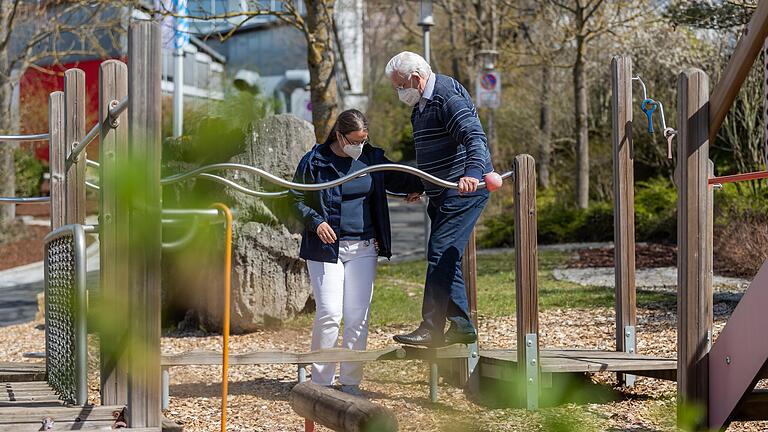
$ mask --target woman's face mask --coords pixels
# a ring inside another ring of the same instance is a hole
[[[364,146],[367,142],[367,138],[359,142],[353,142],[348,139],[345,135],[339,133],[341,139],[340,141],[342,144],[342,151],[349,156],[356,160],[361,156]]]
[[[403,87],[397,89],[399,99],[407,105],[411,106],[415,106],[419,102],[421,98],[421,94],[418,88],[401,88]],[[409,79],[409,85],[411,80]]]

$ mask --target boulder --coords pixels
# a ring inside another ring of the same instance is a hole
[[[267,326],[278,325],[305,309],[311,293],[305,262],[298,257],[301,224],[292,217],[289,199],[261,199],[241,193],[232,188],[201,179],[187,184],[175,195],[208,197],[200,201],[220,200],[236,210],[234,225],[232,258],[231,329],[233,333],[249,332]],[[182,250],[164,254],[164,271],[167,297],[173,305],[168,316],[178,321],[191,310],[196,311],[201,325],[207,330],[219,330],[222,324],[223,296],[221,290],[223,279],[222,265],[224,248],[223,231],[220,224],[201,230],[196,239]],[[260,168],[281,178],[291,179],[300,159],[315,143],[312,125],[292,115],[274,115],[266,118],[254,125],[249,133],[242,152],[231,157],[229,161]],[[257,190],[280,190],[255,176],[241,172],[226,171],[219,174],[244,186]],[[174,190],[166,191],[166,196],[174,196]]]

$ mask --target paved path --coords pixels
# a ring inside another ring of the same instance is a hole
[[[599,267],[601,268],[574,268],[556,269],[552,272],[555,279],[569,281],[585,286],[615,287],[615,277],[613,268]],[[641,269],[636,271],[636,287],[639,289],[665,291],[675,291],[677,287],[677,267],[664,267],[662,268]],[[713,290],[717,292],[743,292],[749,287],[750,281],[745,279],[720,276],[715,275],[713,279]]]
[[[33,320],[37,311],[37,294],[44,291],[44,266],[42,261],[6,270],[0,272],[0,327],[29,321]],[[99,263],[98,248],[98,239],[96,235],[92,237],[97,240],[88,247],[86,253],[88,257],[87,263],[89,286],[98,276]]]

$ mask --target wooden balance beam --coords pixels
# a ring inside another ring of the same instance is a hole
[[[299,415],[305,418],[305,431],[314,431],[314,423],[318,423],[335,431],[344,432],[389,432],[398,430],[398,423],[392,411],[381,405],[373,403],[363,398],[347,394],[333,389],[308,382],[295,385],[290,393],[289,399],[292,409]]]

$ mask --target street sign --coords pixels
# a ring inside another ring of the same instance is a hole
[[[476,81],[476,99],[475,103],[478,108],[490,108],[495,109],[500,106],[501,98],[501,86],[500,73],[495,71],[484,71],[479,74]]]

